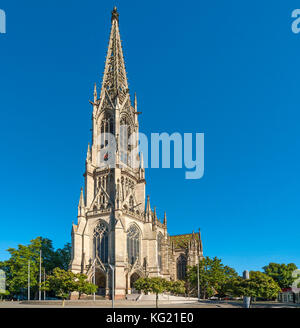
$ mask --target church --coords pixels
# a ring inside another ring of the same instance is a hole
[[[112,296],[112,280],[114,276],[114,289],[115,299],[123,299],[129,294],[135,293],[134,282],[141,277],[162,277],[169,280],[185,279],[187,265],[196,265],[203,257],[203,250],[200,232],[182,235],[170,236],[168,233],[166,212],[163,218],[158,218],[155,206],[152,210],[149,196],[146,196],[146,181],[142,155],[138,155],[139,166],[131,165],[128,154],[131,147],[128,143],[128,139],[132,133],[139,134],[139,115],[136,94],[132,104],[130,96],[119,30],[119,14],[116,7],[112,11],[110,36],[102,84],[100,94],[95,84],[92,106],[92,139],[87,151],[84,179],[84,187],[81,191],[78,209],[78,222],[72,226],[72,256],[70,268],[74,273],[83,273],[87,275],[89,280],[98,286],[98,294],[108,298]],[[115,153],[106,151],[108,145],[106,140],[102,137],[105,133],[114,135],[117,143]],[[107,165],[108,156],[113,155],[115,159],[115,166]],[[125,134],[123,126],[127,127]]]

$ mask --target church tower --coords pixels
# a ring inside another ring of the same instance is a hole
[[[92,141],[87,150],[85,174],[85,187],[81,190],[78,208],[78,223],[72,226],[72,253],[71,270],[77,273],[81,272],[86,274],[91,281],[97,284],[99,294],[110,298],[112,291],[112,270],[114,270],[115,282],[115,299],[123,299],[128,294],[134,293],[134,282],[140,277],[151,276],[160,276],[170,280],[172,276],[172,270],[177,268],[169,261],[176,261],[170,238],[167,233],[167,225],[166,214],[163,220],[158,219],[156,209],[152,210],[150,204],[150,198],[145,196],[145,174],[142,155],[138,151],[139,130],[137,97],[131,102],[119,29],[119,14],[116,7],[112,11],[110,36],[101,90],[98,96],[98,85],[95,84],[92,104]],[[200,248],[195,244],[194,251]]]

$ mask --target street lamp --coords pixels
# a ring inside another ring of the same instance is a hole
[[[30,260],[28,260],[28,300],[30,300]]]
[[[199,273],[199,254],[198,256],[197,271],[197,280],[198,294],[198,301],[200,301],[200,288]]]
[[[116,266],[109,264],[109,266],[112,271],[112,308],[114,308],[114,296],[115,292],[114,277],[114,273],[115,267]]]
[[[41,301],[41,284],[42,268],[42,249],[40,249],[39,269],[39,301]]]
[[[96,275],[95,268],[96,264],[94,259],[93,268],[93,283],[95,286],[96,282]],[[96,293],[94,292],[93,299],[95,302],[96,297]]]

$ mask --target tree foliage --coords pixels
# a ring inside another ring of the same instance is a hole
[[[216,257],[214,258],[204,257],[199,263],[199,275],[200,297],[205,298],[210,297],[216,294],[223,296],[228,295],[230,283],[239,276],[234,269],[224,265],[220,259]],[[187,278],[188,282],[196,289],[198,284],[198,271],[197,266],[188,267]]]
[[[63,299],[67,299],[68,298],[70,293],[76,290],[76,276],[73,272],[64,270],[59,268],[55,268],[52,274],[48,276],[45,282],[43,282],[42,286],[42,290],[49,291],[53,291],[57,297],[59,297]]]
[[[18,245],[18,249],[13,248],[9,248],[8,251],[11,255],[8,261],[0,262],[0,268],[6,273],[6,277],[7,287],[11,294],[19,294],[27,288],[28,284],[28,263],[30,263],[30,284],[33,292],[36,292],[38,287],[39,260],[40,256],[41,238],[36,238],[27,246],[22,245]]]
[[[165,279],[159,277],[147,278],[140,278],[135,282],[134,287],[138,290],[144,292],[145,294],[152,293],[156,295],[156,306],[158,309],[158,295],[164,293],[164,292],[168,292],[176,294],[181,294],[185,293],[185,286],[184,288],[185,282],[183,281],[168,281]]]
[[[36,239],[31,240],[29,245],[18,245],[18,248],[9,248],[10,257],[7,261],[0,262],[0,268],[5,272],[7,288],[11,295],[27,294],[28,280],[28,263],[30,263],[30,285],[32,294],[37,296],[39,285],[39,273],[40,251],[42,249],[42,267],[46,269],[46,273],[50,273],[57,267],[67,270],[71,259],[71,247],[69,243],[67,244],[61,249],[54,250],[52,241],[48,239],[40,237],[34,238]]]
[[[79,273],[80,274],[77,274],[75,279],[76,281],[76,290],[79,294],[79,300],[81,296],[83,294],[90,295],[96,292],[98,287],[92,283],[88,282],[87,280],[87,276],[83,274]]]
[[[87,294],[89,295],[97,291],[97,286],[87,281],[87,276],[80,273],[76,274],[71,271],[67,271],[59,268],[55,268],[52,274],[48,276],[46,280],[42,285],[42,290],[49,291],[53,291],[57,297],[59,297],[64,300],[69,298],[70,293],[75,292],[79,292],[79,298],[83,294]]]
[[[281,289],[288,288],[290,288],[295,280],[298,278],[294,277],[293,279],[292,274],[297,268],[297,267],[294,263],[284,264],[272,263],[268,263],[270,264],[264,267],[263,266],[264,273],[271,277],[277,282]]]
[[[245,279],[238,277],[233,283],[232,288],[234,296],[246,296],[250,297],[254,299],[258,297],[268,300],[272,300],[277,298],[278,294],[281,290],[279,286],[272,277],[270,277],[264,273],[259,271],[250,271],[250,279]]]

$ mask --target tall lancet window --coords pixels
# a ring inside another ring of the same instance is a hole
[[[103,264],[107,264],[108,262],[108,230],[107,225],[102,222],[100,222],[96,227],[94,230],[94,250],[93,252],[95,257],[99,258]]]
[[[186,257],[182,254],[178,257],[177,262],[177,279],[182,280],[184,280],[186,276],[186,270],[187,262]]]
[[[160,232],[158,235],[157,242],[157,257],[159,270],[163,269],[162,268],[162,250],[163,236]]]
[[[120,146],[121,156],[121,160],[123,163],[128,164],[128,151],[130,148],[129,143],[129,139],[132,131],[128,120],[125,116],[121,119],[120,126]]]
[[[131,225],[127,233],[127,244],[128,260],[131,265],[133,265],[139,257],[140,251],[140,234],[139,230],[135,225]]]
[[[107,137],[105,141],[104,135],[105,133],[110,134],[114,134],[114,121],[112,117],[108,114],[106,113],[103,118],[101,122],[101,126],[100,130],[101,136],[101,148],[106,147],[108,143]]]

